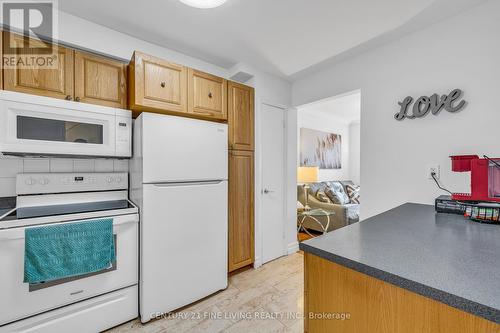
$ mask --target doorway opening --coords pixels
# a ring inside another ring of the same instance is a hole
[[[361,117],[361,90],[350,92],[297,107],[297,207],[297,226],[299,242],[358,222],[361,205],[360,190],[360,139]]]

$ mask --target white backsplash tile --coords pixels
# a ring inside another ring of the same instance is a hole
[[[16,189],[16,178],[0,178],[0,197],[4,197],[15,196],[16,194],[15,187]]]
[[[72,159],[54,158],[50,158],[50,172],[64,172],[69,173],[73,172],[74,164]]]
[[[0,178],[9,178],[16,177],[17,174],[23,172],[23,161],[21,158],[9,157],[1,157],[0,160]]]
[[[114,161],[110,159],[96,159],[95,162],[95,172],[113,172],[114,170]]]
[[[116,159],[115,161],[114,159],[114,172],[128,172],[129,168],[129,160],[120,160]]]
[[[91,159],[75,159],[74,161],[73,168],[74,172],[94,172],[95,166],[95,160]]]
[[[49,160],[48,158],[26,158],[23,160],[24,172],[25,173],[46,173],[50,171]]]

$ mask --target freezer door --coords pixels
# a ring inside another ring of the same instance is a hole
[[[146,184],[143,188],[143,206],[141,218],[141,249],[140,310],[142,322],[146,322],[160,314],[169,312],[189,304],[227,287],[227,239],[228,235],[227,196],[227,181],[187,184]]]
[[[214,180],[227,179],[228,157],[227,153],[228,143],[227,124],[149,113],[142,113],[142,140],[143,183],[151,183],[202,180]]]

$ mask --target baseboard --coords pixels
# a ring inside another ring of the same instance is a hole
[[[298,241],[294,241],[294,242],[288,244],[287,249],[287,255],[289,255],[295,253],[299,251],[299,245]]]
[[[255,269],[260,267],[262,266],[262,262],[260,257],[256,257],[254,261],[253,267],[255,268]]]

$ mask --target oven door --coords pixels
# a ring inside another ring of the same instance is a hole
[[[53,281],[43,284],[31,285],[23,282],[24,266],[24,237],[26,227],[0,230],[0,265],[2,273],[0,277],[0,326],[21,319],[69,304],[122,288],[138,284],[138,214],[133,214],[113,217],[113,226],[115,238],[116,258],[115,264],[109,269],[89,275]],[[74,223],[80,221],[72,221],[67,223]]]
[[[98,107],[91,105],[80,103],[57,100],[44,97],[10,93],[0,95],[0,152],[23,155],[74,155],[97,156],[116,156],[117,127],[115,110],[111,108]],[[26,95],[22,100],[18,95]]]

